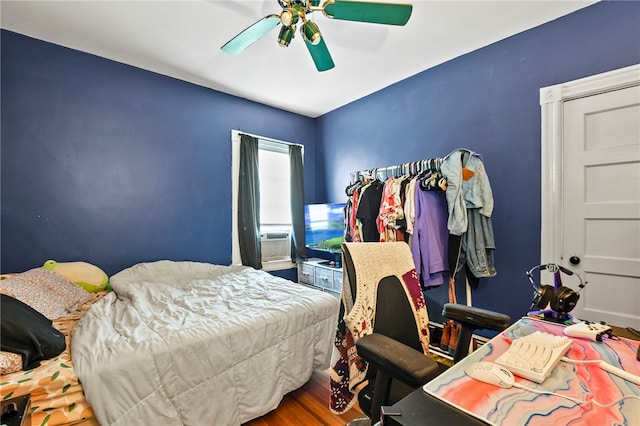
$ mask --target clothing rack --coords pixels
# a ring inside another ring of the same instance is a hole
[[[439,170],[444,158],[440,157],[429,159],[413,162],[408,162],[386,167],[369,169],[352,172],[350,174],[351,185],[364,178],[384,180],[391,177],[398,177],[404,175],[415,175],[428,170]]]
[[[459,179],[463,179],[464,169],[469,158],[474,157],[482,161],[481,155],[465,148],[458,148],[444,157],[440,157],[378,168],[374,168],[351,172],[350,177],[351,182],[346,188],[345,192],[349,197],[361,188],[374,188],[377,192],[371,192],[371,189],[366,189],[364,195],[371,196],[379,196],[380,186],[371,187],[370,185],[388,185],[393,191],[396,184],[405,184],[406,180],[401,181],[394,179],[406,176],[415,180],[416,185],[426,191],[441,189],[445,191],[449,186],[448,177],[444,175],[441,169],[444,162],[454,158],[461,164],[447,164],[447,170],[451,167],[460,167]],[[371,222],[375,212],[376,202],[369,200],[364,205],[368,210],[366,215],[360,218],[359,238],[351,241],[375,241],[371,238],[375,231],[380,231],[380,241],[393,241],[393,239],[387,239],[378,228],[378,218],[375,219],[376,223]],[[489,245],[485,244],[484,249],[487,259],[491,259],[491,268],[495,271],[493,267],[493,249],[495,245],[493,241],[493,232],[491,228],[489,233],[483,231],[482,235],[489,236]],[[476,288],[478,279],[474,279],[474,286],[472,287],[468,272],[465,277],[466,302],[467,306],[472,306],[472,288]],[[456,303],[455,296],[455,279],[449,276],[449,302]],[[449,234],[449,249],[453,241],[454,246],[462,241],[460,234]],[[385,217],[393,219],[394,209],[384,210]],[[472,173],[465,180],[474,175],[473,167],[478,167],[477,163],[467,170],[467,174]],[[455,267],[450,264],[448,269],[458,271],[458,260],[456,260]],[[391,229],[396,231],[401,230],[396,220]],[[362,204],[363,198],[361,193],[358,199],[358,209]],[[482,226],[492,227],[490,220]],[[393,202],[385,203],[386,207],[392,207]],[[492,276],[488,270],[482,276]],[[482,174],[487,181],[486,174]],[[407,230],[411,238],[412,233]],[[358,236],[357,231],[352,234]],[[350,222],[354,216],[349,217]],[[364,231],[368,231],[366,237]],[[457,177],[454,171],[453,176]],[[481,162],[479,167],[483,167]]]

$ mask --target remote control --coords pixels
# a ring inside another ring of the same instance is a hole
[[[611,327],[605,324],[593,322],[586,321],[568,326],[564,330],[564,334],[568,336],[580,338],[601,342],[604,335],[611,337],[612,333]]]

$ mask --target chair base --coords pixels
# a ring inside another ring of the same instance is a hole
[[[345,425],[346,426],[371,426],[371,420],[366,415],[362,415],[362,416],[352,420]]]

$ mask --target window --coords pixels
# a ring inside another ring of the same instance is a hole
[[[260,225],[262,257],[263,264],[268,262],[290,260],[291,234],[290,174],[289,145],[290,144],[259,137],[259,155],[260,205]],[[233,191],[232,224],[233,228],[232,233],[233,244],[232,257],[232,264],[241,264],[237,230],[237,210],[238,182],[240,147],[240,132],[232,129],[232,155],[233,159],[232,174]]]
[[[261,234],[272,232],[278,233],[291,231],[290,183],[290,170],[288,145],[260,140],[259,145],[259,162],[260,196]]]

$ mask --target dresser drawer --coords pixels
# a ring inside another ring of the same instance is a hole
[[[314,275],[315,268],[313,265],[304,263],[298,264],[298,281],[302,283],[311,284],[315,284],[315,273]]]
[[[329,289],[333,289],[333,272],[331,269],[316,267],[315,270],[315,285],[324,288]]]
[[[342,276],[342,271],[338,270],[334,270],[333,273],[333,290],[339,293],[341,293],[342,287],[342,280],[343,274]]]

